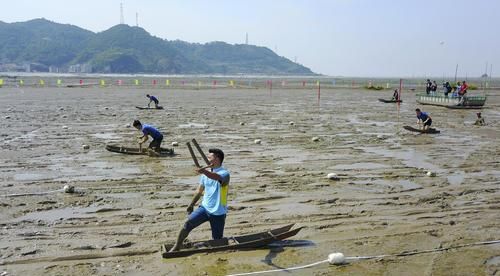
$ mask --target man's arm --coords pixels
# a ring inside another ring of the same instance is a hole
[[[139,139],[143,139],[138,143],[141,145],[147,141],[148,139],[148,135],[142,135],[144,136],[140,136]]]
[[[201,174],[203,174],[209,178],[218,181],[221,185],[222,186],[226,186],[228,183],[228,181],[224,181],[225,179],[226,178],[218,174],[207,170],[203,168],[199,168],[201,169],[197,169],[197,172]]]
[[[191,202],[188,206],[187,209],[188,214],[191,214],[193,211],[194,207],[199,199],[202,195],[204,190],[204,186],[200,185],[199,185],[193,197]]]

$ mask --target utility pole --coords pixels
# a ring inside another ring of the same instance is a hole
[[[248,31],[246,34],[245,44],[248,45]]]
[[[136,12],[136,27],[140,26],[138,24],[138,12]]]
[[[124,24],[124,20],[123,7],[123,3],[120,3],[120,24]]]

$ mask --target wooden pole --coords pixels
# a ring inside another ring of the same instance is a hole
[[[398,98],[399,100],[398,104],[399,104],[401,100],[402,90],[402,85],[403,79],[400,79],[399,93]]]
[[[189,142],[185,143],[187,144],[190,154],[194,162],[196,167],[200,167],[200,166],[197,159]]]
[[[210,161],[209,163],[208,159],[197,142],[195,139],[192,139],[192,141],[195,147],[196,147],[200,154],[203,159],[207,165],[210,165]]]
[[[320,104],[320,90],[321,90],[320,86],[320,82],[318,82],[318,96],[317,94],[318,107]]]

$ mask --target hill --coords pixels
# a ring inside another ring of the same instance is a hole
[[[223,42],[212,42],[204,44],[186,42],[177,40],[169,41],[153,36],[140,27],[133,27],[123,24],[117,25],[103,32],[95,33],[72,25],[60,24],[43,19],[36,19],[25,22],[9,23],[0,22],[0,64],[15,64],[19,66],[30,63],[31,70],[42,71],[111,73],[145,73],[168,74],[267,74],[290,75],[305,75],[314,74],[310,69],[278,55],[266,47],[240,44],[233,45]]]

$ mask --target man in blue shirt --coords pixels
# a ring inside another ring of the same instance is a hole
[[[181,249],[183,242],[191,231],[206,221],[210,222],[213,239],[221,239],[223,236],[225,221],[227,210],[227,199],[228,187],[230,179],[230,175],[228,171],[221,166],[224,159],[224,154],[222,150],[218,149],[209,149],[208,159],[210,164],[209,166],[210,170],[203,168],[197,168],[195,171],[201,175],[198,187],[192,200],[187,209],[189,216],[179,233],[175,244],[170,250],[170,252]],[[203,198],[200,206],[193,212],[194,206],[203,194]]]
[[[155,108],[158,108],[159,100],[154,96],[147,94],[146,97],[150,99],[150,102],[148,103],[148,107],[150,107],[151,102],[154,102],[155,106]]]
[[[148,140],[148,136],[151,136],[153,140],[149,145],[148,148],[152,149],[157,153],[161,152],[160,151],[161,144],[163,139],[163,135],[157,129],[150,125],[144,124],[143,124],[138,120],[134,120],[133,125],[138,130],[142,131],[143,135],[138,137],[142,141],[139,141],[140,148],[142,148],[142,144],[146,142]]]
[[[432,123],[432,120],[430,116],[426,112],[422,112],[418,107],[415,111],[416,111],[417,119],[418,119],[417,122],[418,125],[423,124],[423,129],[424,131],[428,130]]]

